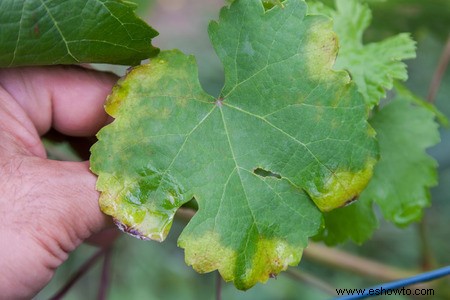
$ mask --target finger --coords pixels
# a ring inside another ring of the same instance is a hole
[[[27,154],[41,157],[45,157],[46,153],[35,127],[27,115],[20,106],[4,88],[0,87],[0,157],[1,157],[7,160],[8,156],[18,154],[27,155]]]
[[[107,122],[108,118],[103,107],[105,99],[110,92],[117,79],[114,74],[91,70],[76,66],[54,66],[50,67],[34,67],[7,69],[0,70],[0,83],[22,107],[34,124],[41,136],[52,127],[64,134],[75,136],[92,136]]]
[[[36,236],[47,238],[50,241],[55,241],[53,249],[55,253],[59,251],[70,252],[84,240],[106,228],[113,226],[111,220],[100,211],[98,204],[99,193],[95,190],[96,178],[89,170],[88,162],[69,162],[53,161],[35,157],[23,157],[9,163],[9,185],[4,187],[18,200],[7,214],[11,219],[9,223],[17,223],[24,222],[22,228],[28,228]]]
[[[96,177],[89,172],[87,163],[49,161],[45,159],[31,156],[23,156],[14,158],[0,164],[0,173],[3,179],[0,183],[2,193],[0,197],[0,210],[2,217],[0,221],[0,235],[3,242],[0,252],[0,256],[9,258],[5,260],[0,259],[0,268],[8,274],[7,278],[0,277],[0,287],[12,284],[19,286],[21,291],[26,295],[43,287],[51,277],[54,271],[81,242],[96,233],[113,226],[109,218],[100,212],[98,205],[98,194],[95,190]],[[112,236],[106,236],[102,242],[103,246],[112,240]],[[31,271],[32,276],[22,276]]]

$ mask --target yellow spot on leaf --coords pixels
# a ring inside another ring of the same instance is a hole
[[[263,283],[285,270],[290,266],[294,266],[298,264],[302,255],[303,247],[290,245],[286,242],[280,239],[271,239],[261,238],[257,243],[257,248],[255,253],[248,259],[252,262],[245,267],[247,268],[240,268],[238,256],[243,253],[238,253],[234,250],[224,246],[218,233],[210,231],[205,233],[200,237],[185,237],[179,240],[179,246],[185,249],[186,263],[194,268],[197,272],[202,273],[212,272],[217,269],[225,281],[233,281],[238,289],[247,290],[259,282]]]
[[[322,190],[311,193],[311,197],[320,210],[326,212],[343,206],[357,199],[357,198],[367,185],[373,174],[373,168],[376,163],[376,159],[370,159],[363,170],[357,172],[341,171],[335,172],[328,180],[325,184]]]

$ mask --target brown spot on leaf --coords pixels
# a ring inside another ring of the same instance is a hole
[[[40,32],[39,25],[37,22],[34,26],[33,30],[35,37],[39,37],[40,36]]]
[[[343,207],[350,205],[358,200],[359,195],[356,195],[354,196],[349,200],[344,203]]]
[[[122,223],[122,222],[115,218],[113,218],[113,221],[118,228],[123,232],[136,238],[142,240],[149,240],[151,239],[145,236],[140,232],[136,229],[132,227]]]

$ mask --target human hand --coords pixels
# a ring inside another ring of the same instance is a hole
[[[40,291],[50,280],[55,270],[80,243],[94,234],[100,232],[109,225],[108,218],[100,212],[98,205],[98,193],[95,189],[96,177],[91,173],[87,162],[69,162],[53,161],[46,158],[46,152],[39,138],[51,128],[69,136],[92,136],[108,121],[102,105],[117,78],[114,75],[76,67],[48,67],[46,68],[21,68],[0,70],[0,271],[0,299],[15,299],[30,298]]]

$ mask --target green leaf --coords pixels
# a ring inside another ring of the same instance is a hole
[[[359,200],[355,203],[342,209],[335,210],[324,215],[325,229],[315,238],[323,240],[331,246],[349,239],[361,244],[370,237],[377,226],[377,220],[371,208],[374,201],[378,204],[385,218],[399,226],[405,226],[422,218],[424,208],[430,204],[429,188],[437,184],[436,163],[434,159],[427,155],[425,150],[439,142],[440,138],[437,124],[434,120],[436,114],[426,106],[418,106],[415,99],[408,96],[402,91],[395,99],[374,114],[370,122],[376,131],[379,144],[380,160],[375,167],[373,176],[368,186],[362,193]]]
[[[361,197],[375,200],[380,207],[385,218],[401,226],[407,225],[414,221],[420,220],[423,213],[423,208],[430,204],[429,188],[437,184],[437,162],[424,151],[440,141],[440,137],[437,124],[434,120],[435,114],[424,107],[412,105],[410,101],[403,98],[397,98],[374,115],[370,122],[376,130],[380,148],[381,159],[375,168],[374,175],[366,190],[362,193]]]
[[[335,245],[344,242],[349,239],[358,244],[361,244],[371,237],[375,229],[378,228],[378,221],[373,209],[373,201],[366,197],[359,197],[361,198],[345,207],[338,209],[332,211],[324,214],[324,229],[314,238],[317,240],[323,240],[328,245]],[[364,190],[362,194],[364,196]]]
[[[98,141],[92,149],[91,168],[99,176],[97,187],[102,192],[100,203],[103,212],[113,216],[122,229],[141,238],[163,240],[169,231],[175,211],[195,196],[200,209],[179,237],[179,245],[185,249],[186,262],[200,272],[208,272],[218,269],[225,280],[234,282],[239,289],[246,289],[275,275],[289,266],[298,264],[309,237],[317,234],[322,222],[320,210],[327,211],[344,205],[359,194],[367,185],[378,154],[373,130],[366,121],[367,111],[362,97],[346,72],[333,71],[332,67],[338,49],[330,20],[321,16],[306,16],[306,4],[299,0],[289,0],[266,11],[260,0],[237,1],[221,11],[219,22],[210,23],[209,32],[214,48],[224,65],[226,81],[220,97],[216,100],[202,90],[197,78],[197,69],[194,59],[175,51],[163,52],[148,64],[134,69],[114,89],[105,109],[116,120],[98,133]]]
[[[369,238],[378,225],[376,217],[372,210],[373,200],[377,202],[386,218],[401,227],[421,218],[424,207],[429,204],[429,188],[436,184],[435,163],[425,152],[426,148],[436,143],[439,139],[434,117],[445,123],[445,119],[434,107],[423,102],[396,82],[396,88],[399,95],[397,100],[378,111],[374,111],[371,123],[376,131],[380,147],[381,160],[375,167],[374,175],[367,189],[363,191],[358,201],[350,206],[324,214],[325,228],[314,238],[323,240],[330,246],[350,239],[360,244]],[[326,15],[334,18],[334,28],[338,34],[341,46],[335,68],[348,70],[357,84],[370,108],[376,105],[385,94],[385,89],[392,89],[395,79],[407,80],[406,66],[400,60],[414,57],[414,43],[407,34],[401,34],[378,43],[363,45],[362,38],[364,31],[371,23],[371,13],[368,7],[355,0],[336,0],[336,11],[320,2],[309,2],[309,13]],[[423,121],[423,128],[420,124],[417,120]]]
[[[393,88],[393,82],[395,79],[402,80],[407,80],[407,74],[406,65],[401,60],[415,58],[415,43],[408,34],[403,33],[386,39],[380,42],[372,43],[364,45],[362,42],[363,38],[363,34],[371,22],[371,12],[367,5],[363,5],[356,0],[336,0],[336,12],[320,3],[316,4],[313,2],[309,4],[311,13],[321,13],[330,16],[334,22],[334,28],[339,38],[340,44],[339,54],[334,69],[344,69],[348,71],[357,85],[359,91],[363,94],[367,104],[371,107],[378,104],[381,98],[386,97],[385,89],[389,90]]]
[[[437,121],[444,127],[449,127],[449,120],[436,106],[429,102],[421,98],[416,95],[405,86],[398,82],[394,82],[395,89],[397,96],[406,100],[410,101],[416,105],[421,106],[433,113],[435,116]]]
[[[29,65],[42,65],[88,63],[105,63],[131,65],[139,65],[140,61],[156,54],[158,50],[151,45],[151,39],[157,35],[155,31],[133,13],[135,5],[117,0],[74,0],[70,1],[58,0],[1,0],[0,5],[0,61],[0,67],[7,67]]]

